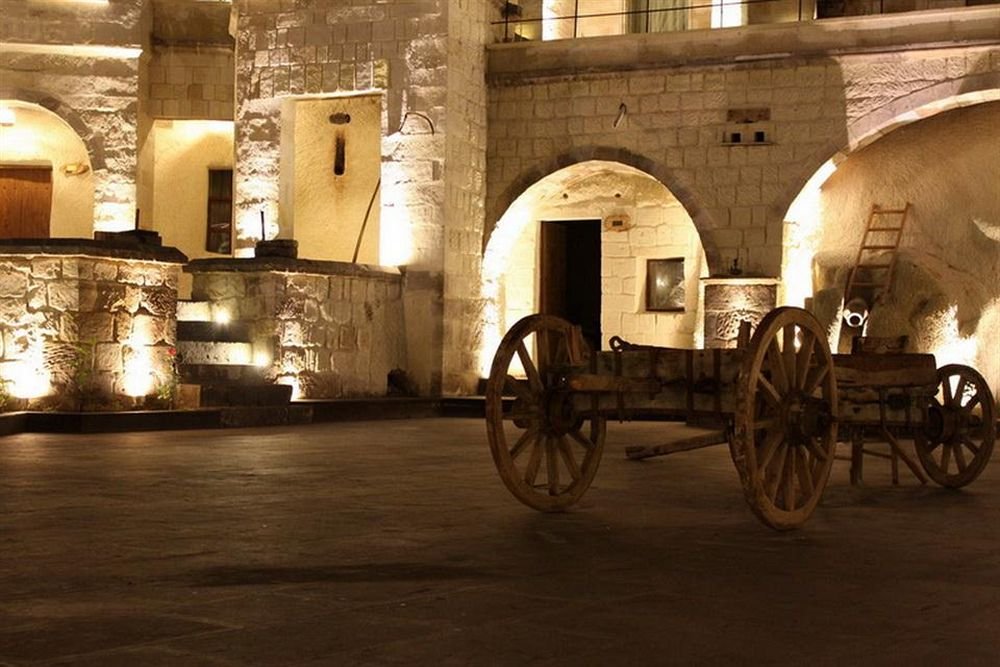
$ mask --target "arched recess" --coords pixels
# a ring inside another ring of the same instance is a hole
[[[487,209],[486,226],[483,239],[484,252],[489,244],[496,226],[501,217],[520,196],[530,187],[562,169],[584,162],[597,161],[619,163],[645,173],[662,183],[685,208],[701,238],[708,265],[712,272],[725,272],[724,260],[711,241],[711,231],[717,227],[710,214],[699,203],[689,187],[658,162],[647,157],[620,147],[602,146],[581,146],[538,163],[519,175],[497,197],[492,197]]]
[[[51,169],[51,203],[48,226],[49,237],[89,238],[93,232],[95,183],[92,163],[87,147],[81,137],[61,116],[42,106],[17,100],[0,99],[0,104],[14,112],[15,124],[0,129],[0,166],[10,168],[25,167]]]
[[[538,311],[542,280],[542,222],[552,222],[563,226],[586,220],[599,221],[589,229],[599,235],[601,271],[597,297],[600,308],[600,333],[603,347],[612,334],[640,343],[692,347],[700,342],[702,319],[699,279],[709,273],[700,236],[684,204],[663,183],[645,171],[616,161],[590,159],[557,169],[525,188],[500,217],[490,236],[484,254],[481,292],[484,305],[484,331],[479,370],[485,375],[502,334],[520,317]],[[647,259],[664,259],[679,276],[676,282],[664,279],[663,290],[676,286],[674,310],[660,310],[646,301],[647,268]],[[571,277],[587,269],[566,263]],[[612,225],[611,220],[623,221],[621,225]]]
[[[19,88],[13,88],[0,85],[0,99],[7,100],[13,100],[33,104],[48,110],[56,115],[70,126],[86,147],[90,160],[90,166],[93,171],[100,171],[106,168],[104,141],[103,135],[93,131],[82,117],[74,108],[58,98],[43,92]]]
[[[910,203],[912,207],[898,254],[896,274],[891,292],[868,295],[870,314],[865,332],[869,336],[909,336],[908,351],[934,353],[938,364],[960,363],[977,367],[995,389],[1000,381],[1000,249],[1000,201],[995,194],[1000,171],[1000,79],[997,75],[980,75],[919,91],[853,123],[848,146],[840,146],[799,192],[785,215],[783,275],[786,290],[784,302],[799,306],[809,296],[815,313],[830,327],[831,342],[845,348],[851,336],[862,332],[843,328],[841,313],[844,287],[853,264],[871,204],[894,208]]]

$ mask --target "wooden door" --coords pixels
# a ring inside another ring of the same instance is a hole
[[[601,248],[600,244],[601,222],[597,220],[576,220],[572,221],[543,221],[541,225],[539,307],[541,313],[555,315],[581,327],[583,336],[594,349],[599,349],[601,338],[600,322],[601,302]]]
[[[52,197],[52,175],[50,167],[0,167],[0,238],[48,238],[50,234],[50,220]]]

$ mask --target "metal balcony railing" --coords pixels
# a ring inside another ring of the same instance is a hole
[[[997,4],[1000,0],[543,0],[507,1],[501,8],[501,19],[493,22],[499,40],[506,42],[528,40],[560,39],[604,35],[651,33],[791,22],[949,8],[959,9],[968,5]]]

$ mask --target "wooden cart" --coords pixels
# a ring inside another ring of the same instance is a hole
[[[865,438],[875,435],[891,444],[893,460],[903,460],[915,473],[948,487],[961,487],[977,477],[990,459],[995,436],[994,399],[984,378],[972,368],[952,365],[937,369],[932,354],[873,354],[831,355],[825,332],[815,317],[803,309],[784,307],[770,312],[738,348],[697,350],[637,346],[612,338],[612,351],[590,352],[578,328],[556,317],[532,314],[510,328],[496,352],[486,390],[486,423],[492,455],[503,483],[518,500],[539,511],[563,511],[581,498],[594,479],[603,452],[607,420],[647,417],[718,422],[723,428],[735,464],[750,508],[766,525],[781,530],[801,526],[817,506],[833,465],[838,440],[851,442],[858,476]],[[638,447],[634,457],[693,448],[709,443],[697,439],[650,449]],[[908,455],[903,440],[912,440],[920,466]]]

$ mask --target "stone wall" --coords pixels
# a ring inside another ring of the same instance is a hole
[[[490,47],[489,184],[487,223],[496,222],[510,203],[531,183],[565,165],[597,157],[625,162],[657,177],[682,201],[700,231],[712,273],[722,273],[735,256],[748,271],[758,275],[780,275],[783,215],[807,179],[838,151],[850,151],[877,129],[904,122],[909,112],[947,99],[1000,88],[1000,56],[996,36],[1000,23],[994,10],[969,8],[953,15],[889,16],[842,20],[835,32],[816,22],[748,27],[739,30],[606,38],[577,42],[503,44]],[[739,145],[731,141],[734,132],[742,134]],[[616,124],[623,103],[627,114]]]
[[[274,259],[194,260],[184,269],[193,274],[193,299],[212,302],[214,310],[224,309],[233,319],[250,325],[255,357],[270,361],[268,375],[279,382],[296,387],[295,397],[324,398],[351,396],[380,396],[386,394],[387,374],[395,368],[407,369],[403,318],[402,275],[395,269],[341,263]]]
[[[90,240],[68,239],[31,246],[8,241],[0,246],[0,329],[2,336],[0,371],[8,395],[66,409],[106,407],[131,405],[124,397],[148,396],[172,381],[172,352],[176,334],[176,289],[183,255],[171,249],[147,250],[113,249]]]
[[[158,119],[187,119],[232,120],[234,113],[234,56],[231,48],[217,47],[203,47],[159,46],[154,47],[148,68],[148,76],[145,87],[146,99],[146,110],[150,117]]]
[[[73,128],[88,148],[95,185],[94,229],[112,231],[131,228],[134,219],[140,52],[151,19],[141,0],[122,0],[103,5],[90,3],[42,2],[35,0],[4,0],[0,5],[0,42],[5,43],[0,59],[0,99],[14,99],[37,104],[57,114]]]

